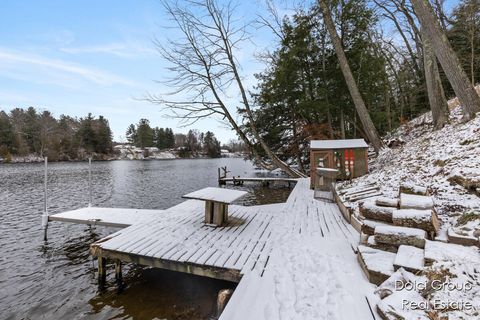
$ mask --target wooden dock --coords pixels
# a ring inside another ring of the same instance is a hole
[[[267,186],[274,183],[285,183],[289,186],[294,183],[298,182],[298,179],[292,178],[270,177],[225,177],[223,178],[219,178],[219,184],[222,185],[226,185],[228,181],[229,182],[234,184],[232,185],[242,185],[246,182],[253,182],[260,183],[265,186]]]
[[[374,319],[366,297],[371,292],[371,287],[356,261],[355,249],[360,236],[343,217],[336,204],[315,200],[309,186],[309,179],[295,179],[296,185],[286,203],[249,207],[230,205],[228,225],[221,227],[212,227],[204,224],[205,203],[197,200],[188,200],[176,206],[149,216],[91,245],[91,254],[99,258],[99,281],[105,281],[105,259],[112,259],[116,264],[116,276],[121,279],[121,262],[128,262],[237,282],[239,284],[220,319],[279,319],[283,317],[290,319]],[[74,212],[53,218],[51,220],[74,222]],[[89,220],[79,215],[78,223],[84,223]]]
[[[135,209],[113,208],[87,207],[48,216],[48,221],[69,222],[78,224],[95,225],[111,227],[124,228],[139,222],[146,222],[158,218],[163,214],[164,210]]]

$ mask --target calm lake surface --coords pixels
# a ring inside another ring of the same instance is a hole
[[[127,286],[122,294],[118,295],[114,283],[112,265],[109,269],[107,291],[101,292],[97,291],[96,264],[88,251],[90,243],[118,230],[113,228],[96,227],[91,229],[87,226],[53,222],[49,224],[48,241],[44,243],[41,227],[41,216],[43,208],[43,164],[0,164],[0,319],[209,319],[213,314],[218,290],[236,287],[233,283],[127,264],[124,269],[124,279]],[[189,192],[209,186],[217,186],[217,168],[226,165],[233,175],[256,176],[253,166],[243,159],[221,159],[94,162],[92,166],[93,202],[95,206],[155,209],[165,209],[184,201],[179,197]],[[88,163],[49,163],[49,214],[82,207],[88,205]],[[282,202],[288,197],[290,189],[282,187],[263,188],[255,185],[234,188],[250,191],[241,204],[247,205]]]

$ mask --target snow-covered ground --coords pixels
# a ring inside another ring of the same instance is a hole
[[[396,141],[398,146],[382,150],[376,158],[370,160],[370,174],[342,184],[338,187],[345,188],[372,183],[376,183],[386,197],[398,197],[399,187],[402,183],[424,186],[428,187],[434,199],[437,212],[442,222],[442,230],[457,225],[457,218],[464,213],[480,211],[480,115],[468,122],[462,121],[460,108],[458,107],[451,112],[451,122],[440,130],[434,131],[430,112],[415,119],[398,129],[385,140]],[[475,223],[470,223],[469,228],[479,226],[480,220]]]
[[[433,199],[435,209],[441,221],[441,235],[439,239],[446,240],[445,236],[449,228],[459,235],[479,240],[480,232],[480,114],[474,119],[467,122],[462,120],[460,105],[451,111],[450,123],[440,130],[433,130],[431,113],[427,113],[409,122],[395,131],[385,139],[391,147],[381,151],[376,158],[370,160],[370,171],[368,175],[338,185],[338,189],[351,188],[375,183],[385,198],[398,198],[400,185],[421,186],[427,187]],[[466,247],[434,241],[427,241],[429,246],[425,250],[425,260],[429,254],[435,256],[433,265],[424,268],[419,277],[410,274],[410,282],[426,282],[431,286],[433,280],[440,280],[438,283],[454,286],[423,290],[399,290],[394,292],[379,303],[379,310],[390,314],[392,320],[396,315],[408,319],[480,319],[480,253],[477,247]],[[425,301],[433,309],[429,312],[422,310],[405,309],[401,304],[405,300],[418,302]],[[355,209],[358,215],[358,202],[345,203]],[[470,308],[454,303],[471,303]],[[435,303],[453,303],[446,306]],[[361,201],[373,201],[375,197]],[[380,288],[389,283],[388,279]],[[390,281],[394,281],[397,272]]]

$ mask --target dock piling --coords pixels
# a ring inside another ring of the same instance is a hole
[[[121,293],[123,290],[123,284],[122,269],[122,265],[121,260],[117,259],[115,261],[115,276],[117,287],[117,293]]]
[[[92,205],[92,185],[91,168],[92,159],[93,158],[89,157],[89,161],[88,178],[89,196],[89,202],[88,206],[91,207]]]
[[[101,256],[99,256],[98,259],[98,286],[100,290],[103,290],[105,288],[106,280],[106,258]]]
[[[224,289],[220,290],[217,296],[217,311],[216,309],[217,315],[217,319],[219,319],[228,302],[233,294],[233,290],[231,289]]]
[[[47,241],[48,220],[48,208],[47,197],[48,193],[47,193],[48,173],[48,157],[45,157],[44,162],[44,210],[42,216],[42,228],[44,231],[44,241]]]

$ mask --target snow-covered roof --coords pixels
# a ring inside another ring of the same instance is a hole
[[[310,143],[310,148],[313,149],[338,149],[361,148],[368,148],[368,146],[364,139],[347,139],[343,140],[311,140]]]

